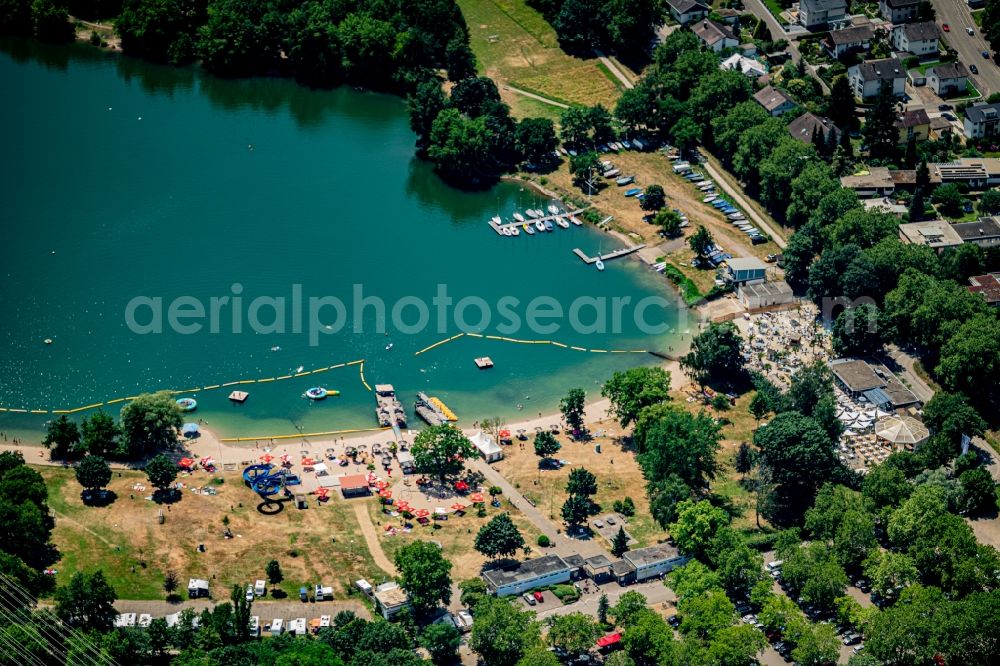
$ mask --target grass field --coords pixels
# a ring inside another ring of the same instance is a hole
[[[203,472],[179,479],[189,486],[207,486],[217,490],[216,496],[195,494],[185,489],[180,501],[163,510],[166,522],[158,525],[157,516],[161,506],[145,499],[151,489],[137,490],[132,486],[146,482],[144,473],[124,471],[115,475],[109,488],[117,493],[117,500],[108,507],[84,506],[72,470],[50,467],[37,467],[49,486],[49,503],[57,518],[52,540],[63,556],[55,566],[60,584],[66,582],[74,572],[102,569],[121,599],[162,599],[165,595],[162,584],[165,572],[172,569],[180,579],[182,596],[189,577],[202,577],[210,580],[213,598],[227,598],[232,585],[264,578],[264,565],[273,558],[280,562],[286,580],[279,586],[293,598],[301,585],[320,582],[333,586],[339,597],[359,577],[382,579],[369,554],[351,505],[337,498],[318,508],[312,498],[307,510],[296,510],[289,505],[277,516],[264,516],[255,511],[259,498],[246,488],[237,474],[214,475],[225,480],[223,484],[209,484],[211,477]],[[224,539],[222,517],[228,516],[234,539]],[[205,553],[197,552],[198,544],[205,544]]]
[[[520,117],[535,114],[539,103],[503,89],[506,84],[561,101],[591,105],[600,103],[612,109],[619,94],[619,88],[598,66],[597,58],[579,59],[565,54],[561,49],[554,31],[539,13],[525,4],[524,0],[458,0],[459,4],[470,30],[470,43],[479,63],[480,72],[494,79],[500,88],[504,101],[511,105],[514,115]],[[558,116],[559,110],[554,107],[544,113],[547,117]]]

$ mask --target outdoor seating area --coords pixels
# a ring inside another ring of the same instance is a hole
[[[741,330],[749,348],[744,354],[748,369],[760,372],[780,388],[787,389],[790,384],[791,377],[797,369],[818,360],[828,361],[832,353],[830,335],[819,323],[817,307],[813,303],[804,302],[795,310],[772,312],[751,315],[746,314],[735,322]]]

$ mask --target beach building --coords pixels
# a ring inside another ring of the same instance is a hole
[[[760,260],[753,257],[733,257],[735,258],[726,259],[723,266],[723,278],[730,283],[738,285],[749,283],[764,282],[766,275],[766,265]]]
[[[403,474],[413,474],[416,470],[416,464],[413,455],[408,451],[397,450],[396,454],[396,458]]]
[[[900,52],[907,52],[917,56],[937,55],[938,51],[939,29],[933,21],[920,22],[897,25],[892,29],[891,40],[894,50]]]
[[[984,275],[974,276],[969,278],[970,285],[967,289],[972,293],[978,293],[985,299],[988,304],[995,307],[1000,306],[1000,273],[992,273]]]
[[[874,99],[879,93],[884,82],[889,84],[893,95],[898,97],[905,95],[906,72],[901,62],[895,58],[866,61],[848,68],[848,79],[855,96],[862,100]]]
[[[601,583],[611,579],[612,575],[612,561],[608,559],[605,555],[601,554],[588,558],[584,562],[584,569],[588,577],[597,583]]]
[[[962,239],[964,243],[969,243],[977,245],[985,249],[993,247],[1000,246],[1000,217],[983,217],[974,222],[952,224],[953,228]]]
[[[830,32],[828,37],[822,41],[825,50],[834,58],[838,58],[849,53],[868,52],[875,34],[871,26],[867,25],[853,26]]]
[[[918,17],[919,9],[922,0],[879,0],[879,9],[882,16],[885,20],[895,24],[903,23],[915,20]]]
[[[966,108],[964,116],[964,124],[963,129],[965,137],[972,139],[994,136],[1000,134],[1000,103],[986,104],[980,103]]]
[[[688,562],[689,558],[680,554],[677,548],[666,543],[628,551],[622,557],[623,565],[617,567],[618,583],[623,585],[639,582],[662,575]]]
[[[775,117],[780,116],[794,109],[797,105],[786,93],[772,86],[768,85],[753,95],[755,100],[759,104],[767,111],[770,116]]]
[[[498,597],[517,595],[527,591],[550,585],[571,581],[571,569],[562,558],[557,555],[547,555],[527,560],[505,568],[488,569],[481,574],[490,592]]]
[[[905,243],[928,246],[940,253],[946,248],[959,246],[963,244],[963,240],[950,223],[944,220],[931,220],[926,221],[900,224],[898,228],[900,240]]]
[[[879,420],[875,425],[875,433],[878,440],[886,442],[898,449],[912,449],[929,439],[930,434],[926,426],[918,420],[908,415],[890,415]]]
[[[697,0],[667,0],[669,11],[673,19],[683,26],[706,17],[710,10],[707,5]]]
[[[480,453],[485,461],[489,463],[497,461],[503,458],[503,452],[501,448],[490,435],[480,431],[471,437],[470,440]]]
[[[188,591],[188,596],[193,599],[196,598],[209,597],[209,583],[207,580],[193,578],[189,580]]]
[[[718,23],[709,19],[704,19],[694,24],[691,29],[702,44],[707,48],[717,53],[728,48],[734,48],[739,45],[739,41],[734,35],[729,26]]]
[[[825,30],[832,23],[836,24],[844,21],[847,17],[848,0],[801,0],[799,4],[798,22],[812,32]]]
[[[356,474],[352,475],[343,475],[338,477],[342,495],[346,498],[364,496],[370,495],[370,489],[367,476],[364,474]]]
[[[886,367],[876,363],[871,364],[861,359],[845,359],[830,360],[830,366],[836,380],[846,393],[853,399],[864,398],[873,405],[885,411],[890,411],[920,404],[916,396]]]
[[[737,291],[737,298],[744,308],[749,310],[793,303],[795,299],[794,293],[789,285],[784,280],[773,282],[749,283],[740,285]]]
[[[390,619],[401,611],[410,606],[408,596],[405,591],[396,582],[386,582],[376,587],[373,594],[376,604],[377,609],[385,619]]]
[[[791,136],[804,143],[811,144],[814,136],[821,132],[825,140],[832,134],[838,142],[840,138],[840,131],[829,118],[821,117],[809,112],[802,114],[790,122],[788,126],[788,130]]]

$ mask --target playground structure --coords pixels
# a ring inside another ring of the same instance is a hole
[[[280,512],[281,502],[293,496],[288,486],[301,484],[300,478],[284,467],[276,467],[269,463],[250,465],[243,470],[243,480],[263,501],[257,508],[263,513],[275,513]],[[279,494],[283,495],[281,499],[276,499],[272,496]],[[273,505],[277,505],[277,510],[272,509]],[[270,510],[265,510],[265,506]]]

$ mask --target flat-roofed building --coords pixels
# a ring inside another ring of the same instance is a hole
[[[790,286],[784,280],[773,282],[765,282],[753,284],[742,284],[737,291],[737,298],[743,306],[749,310],[791,303],[795,301],[795,297]]]
[[[499,597],[515,595],[541,587],[571,581],[571,567],[557,555],[546,555],[541,557],[527,560],[502,568],[489,569],[483,572],[482,576],[490,592]]]
[[[995,307],[1000,305],[1000,273],[991,273],[986,275],[974,276],[969,278],[970,285],[967,289],[972,293],[978,293],[985,299],[988,304]]]
[[[634,567],[633,582],[639,582],[662,575],[687,562],[689,558],[680,554],[676,547],[663,543],[628,551],[622,555],[622,559]]]
[[[965,243],[970,243],[985,248],[1000,246],[1000,217],[984,217],[974,222],[959,223],[952,226]]]
[[[725,260],[724,278],[735,285],[757,282],[764,282],[766,275],[766,266],[762,261],[754,257],[735,257]]]
[[[963,240],[950,223],[944,220],[932,220],[927,221],[899,224],[899,239],[905,243],[927,246],[940,252],[949,247],[955,247],[963,244]]]
[[[398,583],[392,582],[387,582],[376,587],[373,595],[380,613],[388,620],[403,610],[409,607],[410,604],[408,596],[403,588]]]

